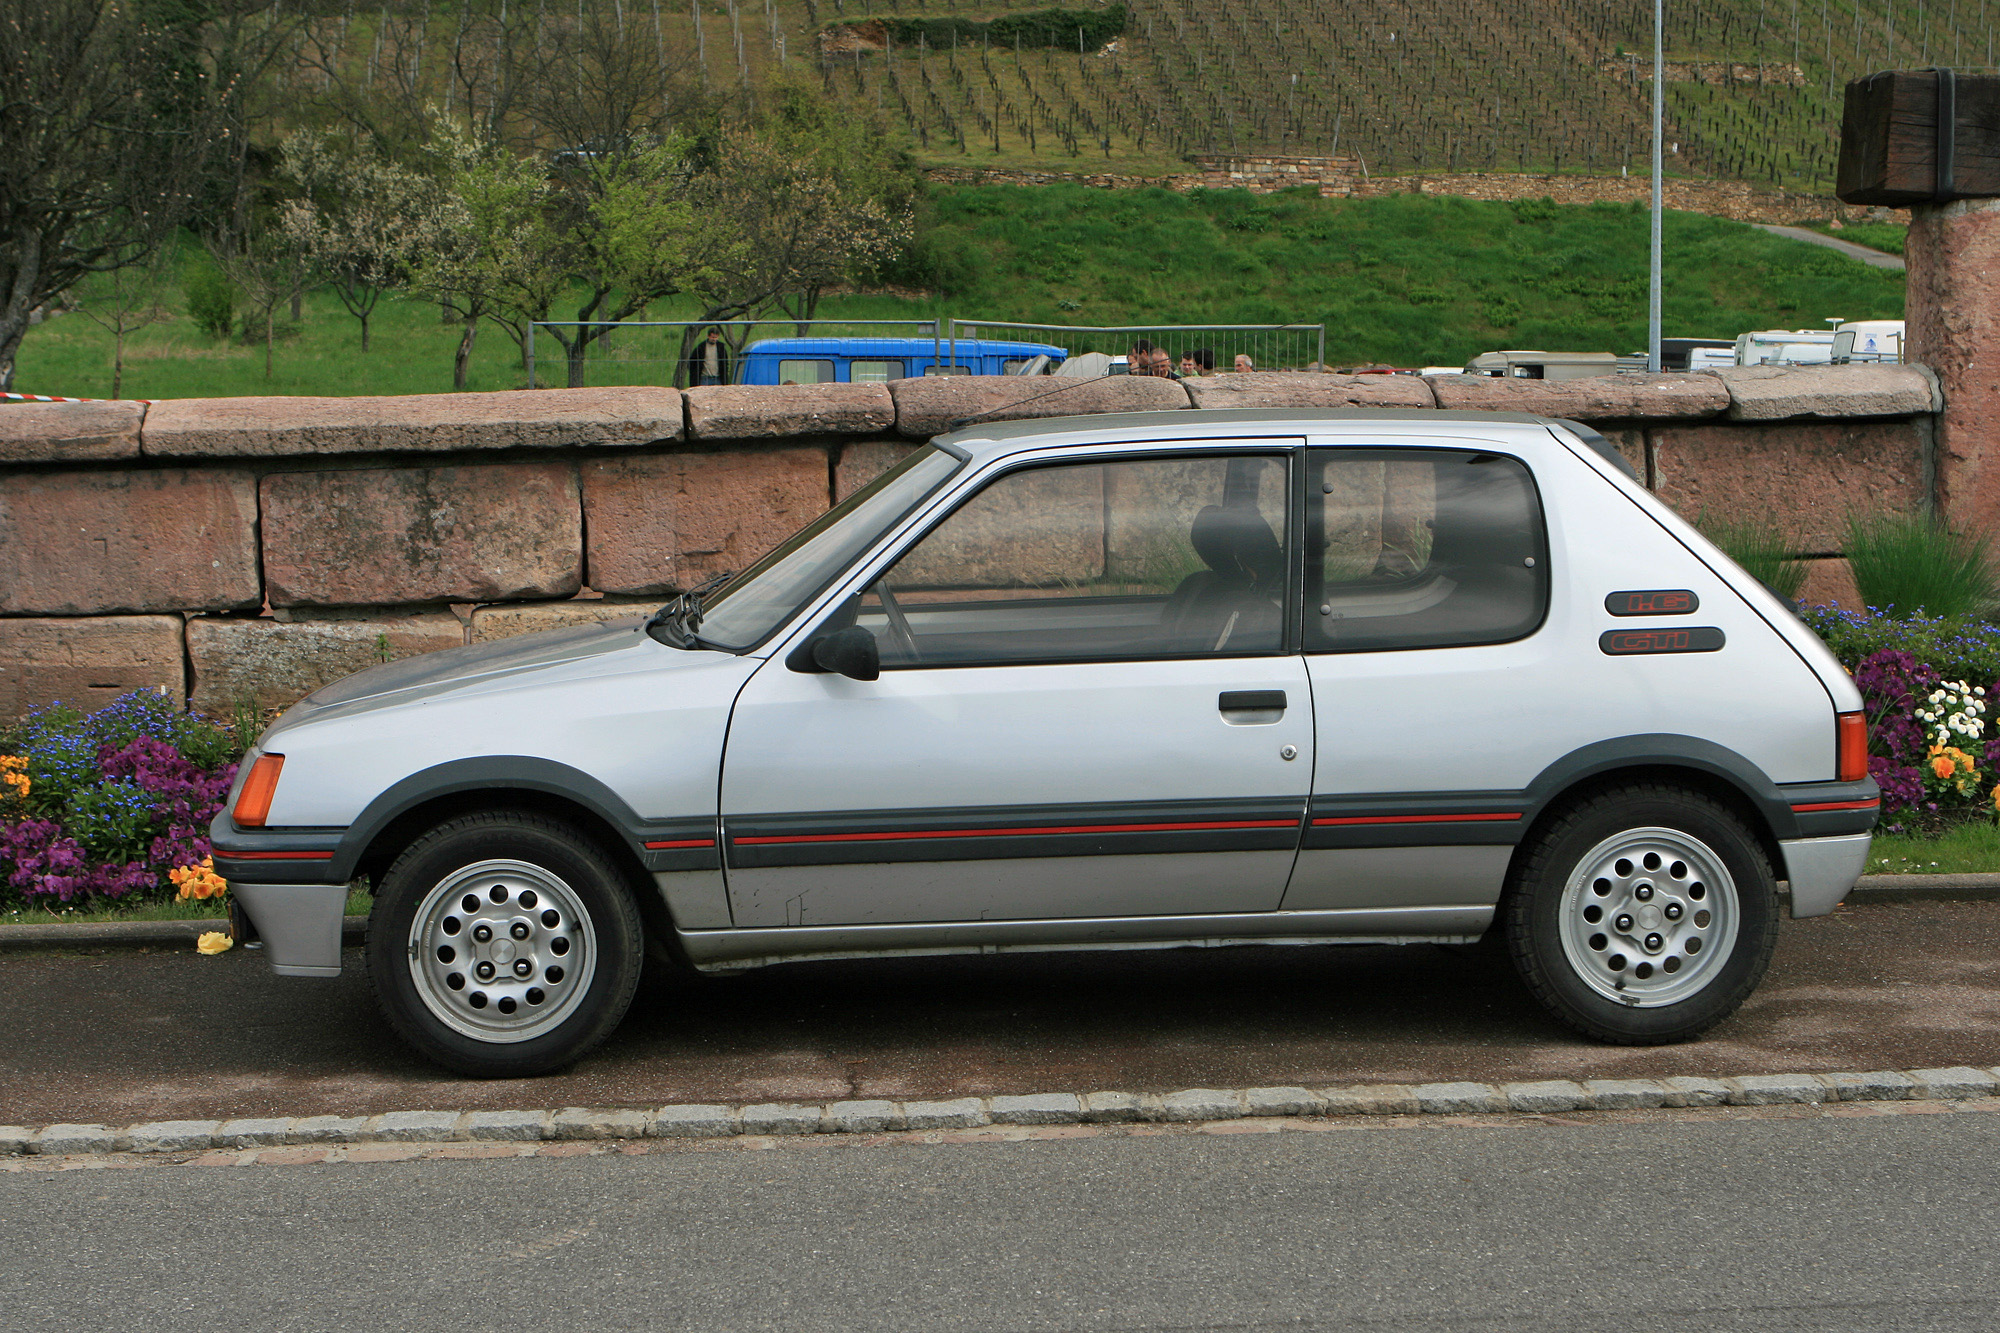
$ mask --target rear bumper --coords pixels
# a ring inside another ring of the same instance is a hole
[[[340,975],[343,916],[348,893],[347,885],[275,884],[247,883],[231,880],[228,887],[255,925],[274,973],[284,976],[331,977]]]
[[[1865,867],[1872,838],[1870,832],[1835,836],[1802,838],[1779,842],[1785,861],[1784,872],[1791,886],[1791,916],[1799,918],[1829,914],[1855,885]]]

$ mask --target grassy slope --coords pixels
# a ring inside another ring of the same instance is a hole
[[[938,189],[933,198],[938,244],[968,251],[975,274],[949,301],[878,295],[830,298],[825,312],[854,318],[929,318],[943,308],[962,317],[1077,324],[1326,322],[1331,363],[1460,364],[1478,352],[1504,347],[1630,352],[1644,343],[1646,214],[1628,205],[1517,205],[1409,195],[1350,201],[1226,191],[1170,192],[991,186]],[[361,355],[356,325],[329,296],[317,296],[297,336],[279,345],[273,379],[263,379],[262,346],[216,345],[182,318],[140,333],[128,355],[125,395],[147,398],[247,394],[386,394],[448,391],[456,331],[420,302],[384,301],[375,320],[375,347]],[[1729,337],[1753,328],[1816,326],[1823,317],[1894,318],[1903,312],[1903,277],[1733,222],[1673,212],[1665,220],[1667,335]],[[79,315],[69,315],[33,329],[23,346],[16,385],[27,392],[99,397],[109,392],[110,337]],[[471,389],[519,388],[526,381],[504,332],[490,327],[481,333]],[[620,353],[641,358],[593,373],[591,383],[664,382],[669,370],[635,334]],[[679,315],[665,302],[654,317]]]

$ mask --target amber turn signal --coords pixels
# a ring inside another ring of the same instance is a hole
[[[284,762],[284,755],[266,753],[257,759],[242,789],[232,814],[233,822],[240,827],[261,827],[265,823]]]
[[[1837,713],[1837,750],[1836,779],[1843,782],[1856,782],[1868,777],[1867,752],[1868,743],[1865,715],[1860,712]]]

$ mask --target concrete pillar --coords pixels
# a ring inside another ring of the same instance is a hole
[[[1906,360],[1935,370],[1946,402],[1937,428],[1935,493],[1943,516],[1973,532],[2000,534],[2000,199],[1984,198],[1913,206],[1907,245]]]

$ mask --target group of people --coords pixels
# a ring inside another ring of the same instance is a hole
[[[1176,371],[1174,359],[1170,352],[1142,338],[1132,344],[1127,357],[1127,373],[1177,380],[1217,375],[1214,350],[1207,347],[1192,348],[1182,353]],[[1247,373],[1256,369],[1250,355],[1238,353],[1234,359],[1233,370],[1237,373]]]

